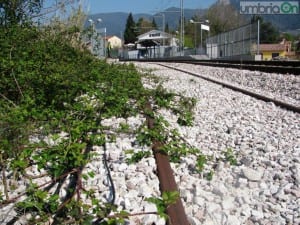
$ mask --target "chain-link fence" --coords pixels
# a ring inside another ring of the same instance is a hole
[[[257,48],[258,38],[258,23],[251,23],[233,30],[228,31],[206,39],[206,51],[208,56],[213,59],[216,58],[220,58],[241,59],[239,58],[249,59],[253,58]]]

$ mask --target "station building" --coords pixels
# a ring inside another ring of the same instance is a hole
[[[134,45],[134,51],[131,46],[131,50],[129,51],[124,52],[124,57],[127,58],[155,58],[168,57],[177,56],[178,49],[179,43],[178,39],[177,39],[170,34],[159,30],[152,30],[150,31],[145,33],[138,36],[137,39],[138,39]]]

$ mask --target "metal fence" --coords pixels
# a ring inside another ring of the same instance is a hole
[[[119,51],[119,57],[125,59],[155,58],[165,58],[181,56],[200,56],[212,59],[220,58],[225,59],[254,59],[254,55],[256,54],[258,46],[258,35],[259,37],[258,23],[251,23],[235,29],[210,37],[206,39],[206,48],[200,49],[192,49],[186,48],[181,50],[179,46],[154,46],[143,49],[123,49]]]
[[[230,59],[243,57],[245,58],[254,56],[257,47],[258,39],[258,23],[251,23],[233,30],[228,31],[215,36],[210,37],[206,39],[206,51],[209,58],[230,58]]]

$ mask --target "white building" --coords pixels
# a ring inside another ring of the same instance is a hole
[[[143,34],[142,34],[137,37],[138,39],[136,43],[137,45],[138,54],[138,58],[149,58],[166,57],[173,56],[173,52],[177,52],[174,50],[177,49],[178,45],[178,40],[172,36],[172,35],[162,31],[156,30],[152,30],[148,32]]]
[[[109,43],[111,49],[118,49],[122,47],[122,41],[119,37],[115,36],[108,36],[107,39],[107,43]]]

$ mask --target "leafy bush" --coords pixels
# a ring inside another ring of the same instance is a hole
[[[30,223],[34,224],[47,221],[51,214],[55,214],[55,223],[64,223],[65,218],[69,218],[73,224],[81,224],[91,220],[90,210],[95,210],[104,219],[113,208],[103,204],[90,196],[95,205],[86,205],[79,199],[75,201],[72,196],[83,191],[81,184],[81,171],[90,158],[91,146],[95,144],[100,145],[105,144],[105,137],[100,122],[102,118],[114,116],[126,117],[137,113],[140,109],[139,102],[144,102],[144,92],[140,76],[132,65],[109,65],[103,61],[96,59],[87,51],[73,48],[65,34],[53,34],[52,29],[44,28],[15,26],[3,29],[0,35],[0,76],[0,166],[14,171],[13,175],[15,179],[28,177],[25,169],[35,164],[39,170],[44,172],[53,179],[42,185],[45,189],[35,192],[31,189],[42,188],[33,182],[24,194],[28,197],[16,205],[21,209],[41,216],[37,219],[33,216]],[[66,181],[67,176],[75,186],[69,189],[64,200],[59,202],[56,195],[50,195],[45,191],[59,183],[56,192],[58,193],[62,183]],[[9,187],[3,175],[4,192],[2,205],[17,200],[11,199],[8,194]],[[68,135],[63,139],[59,138],[59,132],[64,132]],[[77,222],[72,220],[81,217]],[[31,139],[39,140],[32,143]]]

